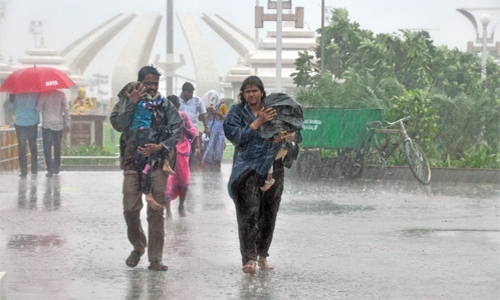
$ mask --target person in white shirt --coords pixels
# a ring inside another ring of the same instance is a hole
[[[210,136],[210,129],[208,125],[207,116],[207,111],[203,102],[201,98],[197,96],[194,96],[194,92],[195,88],[190,82],[185,82],[182,87],[182,91],[179,97],[181,102],[179,110],[187,114],[197,129],[198,120],[202,121],[204,126],[204,133],[208,136]],[[196,171],[201,169],[201,161],[202,157],[201,148],[201,136],[202,132],[198,130],[199,135],[193,140],[192,145],[192,149],[190,157],[190,167],[191,171]]]
[[[58,174],[60,170],[61,160],[61,144],[63,133],[69,133],[70,129],[70,110],[68,102],[64,93],[57,90],[41,93],[36,107],[37,111],[41,111],[42,119],[42,140],[44,156],[47,168],[47,177],[51,177],[55,174]]]

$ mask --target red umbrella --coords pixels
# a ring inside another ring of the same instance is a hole
[[[70,87],[76,84],[65,74],[61,71],[57,69],[49,67],[35,67],[37,66],[18,70],[9,75],[0,87],[0,91],[4,92],[8,92],[12,94],[35,92],[43,92]]]

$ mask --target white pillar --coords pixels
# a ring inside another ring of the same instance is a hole
[[[277,16],[276,39],[276,85],[275,92],[281,92],[281,79],[282,55],[282,0],[277,0]]]
[[[255,30],[255,45],[256,49],[258,48],[259,40],[259,28],[256,27]],[[256,0],[256,7],[260,6],[259,5],[259,0]]]

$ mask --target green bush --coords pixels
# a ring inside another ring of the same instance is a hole
[[[494,154],[489,154],[487,147],[480,147],[477,151],[465,152],[462,156],[458,162],[457,167],[477,168],[489,168],[500,169],[500,156],[498,153]]]
[[[116,165],[117,160],[115,154],[105,149],[103,149],[93,144],[91,146],[82,144],[77,146],[73,145],[67,146],[62,147],[61,153],[63,157],[62,161],[63,165]],[[96,158],[64,158],[64,156],[84,156],[88,157],[95,156]],[[98,158],[100,156],[109,156],[109,158]]]

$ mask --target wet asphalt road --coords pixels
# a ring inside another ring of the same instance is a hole
[[[173,218],[166,221],[166,237],[163,262],[170,267],[166,273],[149,271],[146,256],[135,269],[127,268],[124,262],[131,249],[126,237],[121,205],[121,172],[87,172],[67,171],[49,180],[41,173],[35,178],[20,179],[16,174],[2,174],[0,192],[0,272],[7,272],[7,299],[293,299],[499,299],[500,265],[499,203],[500,189],[497,184],[470,184],[434,183],[424,186],[415,181],[386,181],[382,182],[335,180],[307,183],[288,177],[269,259],[275,270],[270,272],[259,271],[256,275],[245,275],[241,271],[234,206],[226,191],[230,165],[225,163],[221,173],[194,173],[187,201],[187,218],[180,218],[176,210],[177,201],[173,202]]]

